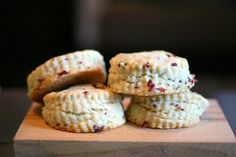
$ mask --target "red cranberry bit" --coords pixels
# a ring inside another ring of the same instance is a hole
[[[161,87],[159,88],[155,88],[158,90],[162,93],[163,93],[167,90],[165,88]]]
[[[171,66],[177,66],[177,63],[172,63]]]
[[[149,80],[147,84],[148,86],[149,87],[152,83],[153,85],[153,81],[151,80]]]
[[[85,91],[83,92],[85,96],[86,95],[88,94],[88,91]]]
[[[93,125],[94,131],[94,132],[98,133],[96,132],[101,132],[102,131],[104,126],[100,126],[102,127],[95,125]]]
[[[148,127],[148,123],[149,122],[145,121],[144,122],[142,125],[143,128],[147,128]]]
[[[143,68],[150,68],[150,65],[147,61],[147,63],[143,65]]]
[[[41,83],[46,79],[43,77],[42,77],[38,79],[38,82]]]
[[[148,92],[151,92],[155,87],[155,85],[152,80],[149,80],[147,84],[148,88],[149,86]]]
[[[191,82],[193,84],[197,83],[199,81],[196,79],[192,79]]]
[[[160,90],[160,92],[164,92],[163,93],[167,90],[166,89],[161,87]]]
[[[60,77],[64,75],[68,74],[68,72],[64,70],[65,71],[63,71],[59,73],[58,72],[58,77]]]
[[[149,88],[148,92],[150,92],[154,89],[155,85],[156,84],[151,84]]]

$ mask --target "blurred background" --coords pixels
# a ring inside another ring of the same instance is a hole
[[[99,50],[104,56],[107,64],[107,68],[109,68],[108,60],[118,52],[128,52],[159,49],[166,50],[187,58],[189,60],[191,72],[196,74],[200,84],[195,87],[196,90],[201,90],[201,86],[205,87],[205,81],[209,89],[222,88],[219,82],[223,82],[225,87],[230,88],[235,87],[236,45],[236,0],[206,0],[202,1],[196,0],[181,0],[177,1],[165,0],[68,0],[58,0],[56,1],[4,1],[2,5],[4,11],[1,25],[3,26],[1,38],[2,39],[1,76],[0,84],[2,88],[15,87],[26,87],[26,77],[35,67],[52,57],[72,51],[90,48]],[[230,82],[230,86],[226,84]]]

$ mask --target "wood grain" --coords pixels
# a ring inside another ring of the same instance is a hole
[[[183,156],[192,156],[190,157],[199,156],[236,156],[236,144],[235,137],[223,113],[216,100],[210,100],[210,106],[201,118],[201,122],[196,126],[189,128],[164,130],[141,128],[135,125],[128,123],[118,128],[98,133],[71,133],[54,129],[47,125],[46,125],[41,116],[41,109],[42,105],[35,103],[33,103],[23,122],[17,132],[14,139],[15,140],[14,144],[15,152],[17,157],[26,156],[67,156],[138,156],[176,156],[174,157]]]

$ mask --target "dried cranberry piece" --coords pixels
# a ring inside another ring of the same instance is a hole
[[[88,91],[85,91],[83,92],[85,96],[86,95],[88,94]]]
[[[193,84],[197,83],[199,81],[196,79],[192,79],[191,82]]]
[[[153,81],[151,80],[149,80],[147,84],[148,86],[149,87],[152,83],[153,85]]]
[[[43,77],[42,77],[38,79],[38,82],[41,83],[46,79]]]
[[[95,133],[100,132],[103,130],[104,126],[101,126],[93,125],[94,132],[97,132]]]
[[[177,63],[172,63],[171,66],[177,66]]]
[[[156,84],[151,84],[148,91],[150,92],[154,89],[155,85]]]
[[[143,68],[150,68],[150,65],[148,61],[147,63],[143,65]]]
[[[60,77],[64,75],[68,74],[68,72],[64,70],[63,71],[57,74],[59,78]]]
[[[155,88],[158,90],[162,93],[163,93],[167,90],[165,88],[161,87],[159,88]]]
[[[155,85],[152,80],[149,80],[147,84],[148,88],[149,86],[148,92],[151,92],[155,87]]]

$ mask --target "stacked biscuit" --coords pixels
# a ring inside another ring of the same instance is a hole
[[[106,79],[106,72],[103,57],[99,52],[92,50],[83,50],[52,58],[35,69],[27,78],[28,88],[28,95],[32,101],[44,102],[42,116],[49,125],[57,129],[73,132],[97,132],[113,128],[120,126],[126,122],[122,105],[122,94],[130,95],[132,99],[126,113],[128,120],[141,126],[152,128],[174,128],[189,127],[197,124],[200,120],[199,118],[208,106],[208,101],[199,94],[189,91],[196,83],[194,76],[190,74],[189,67],[187,60],[164,51],[156,51],[133,53],[119,54],[110,60],[111,68],[110,66],[108,81],[108,88],[102,84]]]
[[[121,96],[112,92],[111,90],[102,84],[106,78],[105,64],[102,56],[99,52],[92,50],[85,50],[83,51],[79,51],[56,57],[49,60],[35,69],[27,78],[28,90],[28,95],[32,101],[44,102],[44,105],[42,115],[46,122],[51,126],[57,129],[75,132],[97,132],[117,127],[125,123],[124,111],[121,104],[122,100]]]
[[[149,51],[151,52],[127,53],[122,53],[117,55],[110,60],[111,66],[109,70],[108,85],[115,93],[120,93],[130,95],[132,99],[126,114],[128,120],[141,126],[152,128],[174,128],[189,127],[197,124],[200,120],[199,118],[208,106],[208,101],[199,94],[191,92],[190,89],[195,85],[196,81],[193,75],[190,74],[188,63],[186,59],[176,56],[171,53],[163,51]]]

